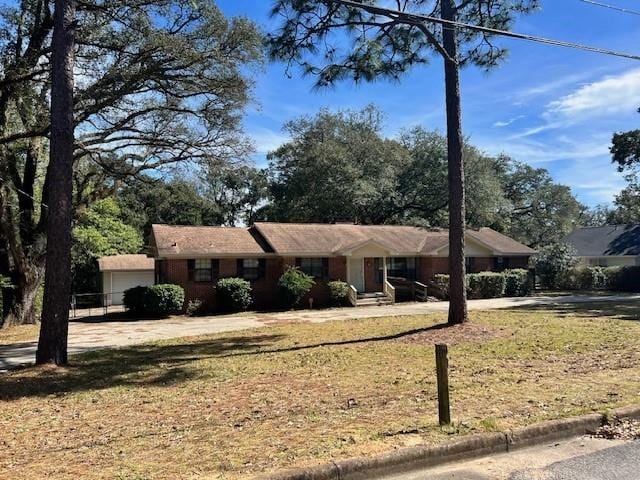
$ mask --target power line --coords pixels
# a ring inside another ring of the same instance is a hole
[[[633,10],[613,5],[602,3],[596,1],[590,0],[579,0],[581,2],[610,9],[621,12],[640,16],[640,11]]]
[[[597,47],[565,41],[496,29],[493,28],[453,21],[421,14],[408,13],[380,7],[365,4],[350,0],[328,0],[342,5],[362,9],[374,14],[378,14],[392,18],[401,18],[410,23],[434,23],[442,25],[445,27],[456,27],[484,33],[556,46],[575,49],[612,56],[626,58],[634,60],[640,60],[640,55],[633,54],[611,50],[604,48]]]

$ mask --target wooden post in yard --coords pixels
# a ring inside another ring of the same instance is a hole
[[[438,399],[439,424],[442,426],[451,424],[449,394],[448,369],[448,345],[440,344],[435,345],[437,379]]]

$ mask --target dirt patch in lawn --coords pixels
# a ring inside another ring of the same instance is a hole
[[[451,326],[443,325],[438,325],[429,330],[400,338],[396,341],[407,343],[425,345],[441,344],[454,345],[464,343],[483,342],[497,338],[504,337],[510,334],[509,330],[504,327],[496,327],[468,322],[464,324]]]

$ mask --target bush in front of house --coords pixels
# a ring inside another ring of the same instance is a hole
[[[529,272],[525,269],[513,269],[504,271],[503,274],[505,278],[505,290],[504,295],[507,297],[522,297],[530,295],[533,286]]]
[[[437,298],[441,300],[449,300],[449,274],[435,274],[431,283],[429,291],[429,294],[433,294]]]
[[[467,292],[468,298],[473,299],[498,298],[505,296],[514,297],[523,296],[527,296],[531,293],[532,287],[532,283],[528,271],[524,269],[505,270],[501,273],[495,272],[483,272],[475,274],[467,274],[466,278],[467,282]],[[444,300],[449,300],[449,275],[445,274],[435,274],[429,285],[429,294],[434,296],[439,299]]]
[[[185,314],[190,317],[193,317],[201,315],[204,313],[204,305],[202,300],[198,299],[193,299],[188,301],[187,306],[185,310]]]
[[[598,290],[607,288],[608,281],[607,280],[607,272],[604,267],[594,266],[588,266],[577,269],[575,275],[577,288],[584,290]]]
[[[469,299],[482,299],[502,297],[505,292],[505,275],[501,273],[491,272],[480,272],[466,275],[467,285],[467,291]]]
[[[345,305],[347,301],[349,294],[349,284],[343,281],[338,280],[336,281],[330,281],[327,285],[330,291],[331,297],[335,305]]]
[[[611,290],[623,292],[633,292],[635,293],[640,292],[640,266],[623,266],[610,271],[609,286]]]
[[[576,282],[571,273],[578,261],[575,248],[565,243],[556,243],[539,249],[532,261],[543,288],[548,288],[552,289],[561,288],[570,288]]]
[[[126,310],[134,316],[141,316],[146,313],[145,300],[146,302],[147,287],[141,286],[137,286],[124,291],[123,298],[123,302]]]
[[[278,281],[278,286],[282,294],[285,304],[290,307],[294,307],[298,305],[302,299],[311,289],[315,283],[314,278],[306,274],[296,267],[288,267]]]
[[[252,295],[252,290],[250,282],[240,278],[232,277],[230,278],[224,278],[219,280],[216,285],[217,299],[221,307],[224,311],[231,312],[246,311],[253,302]]]
[[[123,300],[126,310],[134,316],[165,316],[171,314],[180,312],[182,310],[185,296],[183,288],[177,285],[171,284],[160,284],[145,287],[140,286],[125,290]]]
[[[145,308],[150,315],[159,316],[164,316],[177,313],[182,310],[185,298],[184,289],[178,285],[170,284],[158,284],[147,287],[145,298]]]

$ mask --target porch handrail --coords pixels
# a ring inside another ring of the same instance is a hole
[[[414,295],[416,299],[416,300],[423,301],[427,301],[428,297],[427,290],[428,286],[423,283],[416,281],[414,281]]]
[[[349,288],[348,299],[352,306],[357,306],[357,296],[358,292],[356,288],[353,285],[349,284]]]
[[[396,288],[390,283],[388,279],[384,281],[383,290],[385,294],[390,300],[392,304],[395,303],[396,293]]]

